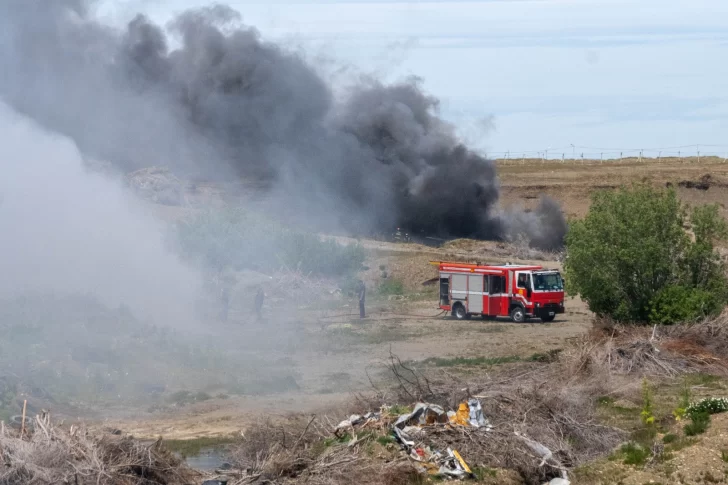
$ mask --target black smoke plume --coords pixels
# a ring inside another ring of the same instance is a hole
[[[388,86],[369,79],[352,89],[344,100],[335,99],[330,86],[303,58],[261,38],[256,30],[241,24],[238,12],[221,5],[187,11],[163,28],[140,14],[121,32],[95,19],[92,5],[83,0],[2,0],[0,7],[0,96],[5,102],[49,128],[72,138],[83,152],[127,171],[151,165],[168,165],[178,172],[213,177],[244,177],[265,182],[280,205],[316,223],[334,224],[357,233],[387,232],[400,225],[411,232],[443,237],[502,238],[514,230],[530,235],[535,245],[541,245],[548,230],[537,225],[555,223],[557,235],[546,237],[548,244],[563,237],[563,219],[558,209],[551,218],[517,218],[497,213],[498,189],[495,164],[462,144],[451,126],[437,116],[437,100],[425,94],[416,79]]]

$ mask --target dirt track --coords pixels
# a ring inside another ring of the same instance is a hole
[[[284,393],[213,400],[185,407],[171,414],[153,414],[141,419],[122,420],[111,424],[139,437],[152,439],[160,435],[170,439],[179,439],[236,433],[251,419],[264,414],[273,417],[291,412],[316,412],[342,404],[352,399],[356,392],[372,390],[372,383],[383,383],[386,378],[386,367],[391,353],[404,361],[420,361],[434,357],[447,358],[460,357],[477,358],[514,357],[527,358],[532,355],[561,347],[566,339],[580,335],[589,325],[586,310],[580,301],[569,302],[567,314],[546,325],[537,320],[524,324],[515,324],[506,319],[490,322],[475,318],[469,321],[457,321],[448,316],[433,317],[440,312],[432,301],[406,302],[384,302],[371,303],[368,318],[362,321],[356,316],[321,317],[353,312],[353,306],[321,311],[301,312],[295,319],[287,320],[285,314],[270,314],[266,328],[258,330],[269,334],[293,336],[297,344],[283,346],[277,351],[272,344],[263,349],[240,349],[271,361],[286,359],[291,362],[299,388]],[[227,339],[243,342],[250,339],[250,322],[232,321],[223,331]]]

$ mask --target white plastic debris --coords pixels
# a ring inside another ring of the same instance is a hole
[[[412,413],[401,415],[394,424],[395,427],[402,428],[407,425],[424,425],[438,423],[445,423],[449,420],[447,414],[443,408],[437,405],[424,403],[417,403]]]
[[[534,441],[529,438],[522,435],[515,431],[514,434],[524,441],[529,448],[542,458],[542,461],[539,466],[543,466],[554,457],[551,450],[540,443]]]
[[[473,398],[468,401],[469,411],[469,421],[471,426],[476,427],[484,427],[488,426],[488,422],[484,416],[481,404],[479,400]]]
[[[544,485],[570,485],[571,482],[569,480],[562,478],[554,478],[546,484]]]

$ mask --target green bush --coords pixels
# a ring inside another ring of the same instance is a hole
[[[199,213],[179,222],[176,229],[176,245],[185,258],[213,271],[221,271],[226,268],[266,271],[278,269],[283,266],[318,276],[340,276],[349,274],[361,269],[365,256],[364,250],[359,244],[343,245],[332,239],[322,239],[315,235],[289,230],[241,209],[229,209]]]
[[[597,315],[610,317],[618,321],[637,323],[650,322],[667,324],[698,319],[718,312],[728,300],[728,287],[722,262],[714,247],[715,241],[728,239],[728,224],[719,214],[717,206],[701,206],[689,212],[680,202],[672,189],[655,189],[648,186],[636,186],[615,191],[601,191],[596,193],[587,216],[582,220],[572,222],[566,238],[567,252],[564,267],[568,292],[583,298]]]
[[[640,445],[633,442],[631,442],[624,445],[619,449],[624,459],[623,463],[629,465],[644,465],[651,454],[650,450]]]
[[[693,288],[680,285],[671,285],[665,287],[658,292],[650,303],[650,322],[668,325],[683,322],[689,322],[719,311],[722,303],[716,294],[701,288]]]
[[[704,433],[707,429],[710,423],[710,414],[706,412],[696,412],[690,414],[691,423],[684,425],[684,431],[686,436],[695,436]]]
[[[662,440],[664,444],[669,444],[677,442],[680,438],[675,434],[669,433],[664,436]]]
[[[387,279],[381,283],[378,287],[378,293],[383,296],[398,295],[404,295],[404,284],[400,280],[394,279]]]

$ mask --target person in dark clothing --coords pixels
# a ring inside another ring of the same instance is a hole
[[[357,292],[359,301],[360,319],[365,318],[365,302],[366,288],[362,280],[360,280],[358,285]]]
[[[258,322],[262,319],[262,308],[264,303],[265,295],[262,287],[259,287],[255,297],[255,309]]]
[[[229,307],[229,301],[230,299],[229,290],[227,287],[223,287],[221,294],[221,309],[220,320],[226,323],[228,319]]]

